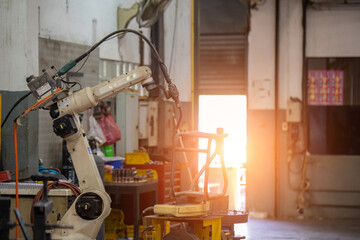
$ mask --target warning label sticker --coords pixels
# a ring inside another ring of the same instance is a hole
[[[51,87],[49,83],[47,83],[45,84],[36,90],[38,94],[40,97],[46,93],[51,89]]]

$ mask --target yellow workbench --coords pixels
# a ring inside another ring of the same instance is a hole
[[[209,240],[209,236],[210,226],[212,230],[211,233],[211,240],[221,240],[221,216],[190,217],[176,217],[168,216],[150,215],[145,218],[151,220],[151,224],[155,227],[155,240],[161,240],[165,234],[169,233],[170,229],[169,228],[169,222],[184,222],[189,223],[190,227],[194,229],[194,234],[198,236],[200,239]]]

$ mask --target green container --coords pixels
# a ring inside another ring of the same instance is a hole
[[[102,148],[103,152],[106,157],[113,157],[114,155],[114,150],[113,145],[109,145],[107,146],[102,146]]]

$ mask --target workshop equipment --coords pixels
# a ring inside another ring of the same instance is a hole
[[[10,198],[5,197],[1,197],[1,194],[0,196],[0,213],[1,211],[0,218],[0,239],[5,239],[3,240],[9,239],[9,233],[10,225],[9,227],[10,219],[10,208],[11,202]]]
[[[60,175],[53,174],[49,174],[48,170],[43,172],[36,175],[31,176],[31,179],[35,181],[43,181],[42,187],[44,195],[42,199],[33,206],[34,218],[34,224],[31,225],[33,230],[33,239],[40,240],[51,240],[51,235],[49,230],[56,228],[67,229],[72,229],[72,226],[59,225],[55,224],[49,224],[47,216],[50,212],[55,213],[52,210],[52,201],[48,199],[48,187],[47,183],[49,180],[54,181],[58,181]],[[24,236],[26,240],[31,240],[20,213],[19,209],[15,208],[14,212],[18,223],[13,223],[9,221],[9,211],[11,207],[11,198],[0,198],[1,205],[1,212],[4,216],[0,218],[0,233],[1,239],[9,239],[9,229],[10,229],[18,225],[20,226]],[[3,187],[11,187],[11,182],[10,184],[2,183]],[[12,188],[6,188],[8,190]]]
[[[58,71],[54,73],[49,69],[44,70],[42,74],[37,77],[31,76],[26,79],[29,88],[38,102],[27,110],[17,118],[14,127],[14,133],[16,137],[16,129],[17,125],[21,125],[21,119],[26,116],[29,112],[42,108],[48,109],[53,122],[53,129],[56,135],[64,139],[74,165],[77,175],[82,193],[75,201],[61,220],[60,225],[73,225],[73,229],[54,230],[51,237],[64,240],[85,239],[95,239],[103,220],[109,215],[111,199],[106,192],[102,182],[83,128],[79,118],[79,113],[97,105],[98,102],[107,97],[113,96],[126,88],[139,83],[149,91],[150,90],[160,86],[166,97],[174,99],[176,107],[180,110],[180,118],[181,116],[181,104],[179,98],[179,93],[176,87],[172,82],[167,72],[166,67],[155,48],[145,36],[135,30],[127,29],[122,29],[109,34],[93,46],[86,52],[74,60],[70,61]],[[127,32],[131,32],[141,37],[150,47],[155,58],[158,62],[161,70],[168,85],[168,89],[160,85],[156,85],[151,76],[151,70],[147,67],[141,67],[105,82],[99,84],[93,87],[88,87],[72,93],[70,89],[74,86],[64,81],[61,77],[75,66],[82,60],[89,56],[91,52],[104,42],[112,37]],[[15,139],[15,149],[17,149],[17,142]],[[18,183],[18,176],[15,181]]]
[[[62,229],[72,229],[72,226],[58,225],[49,225],[46,218],[48,214],[52,211],[53,203],[52,201],[48,199],[48,195],[47,184],[49,180],[58,181],[58,178],[56,174],[43,173],[39,173],[31,177],[32,180],[37,181],[43,181],[43,193],[44,195],[42,199],[34,205],[33,209],[34,211],[33,236],[33,240],[51,240],[51,234],[46,231],[55,228]],[[25,228],[22,225],[23,232]],[[25,237],[27,234],[25,231],[24,233]],[[18,214],[17,216],[18,220],[19,218]]]
[[[126,226],[124,222],[124,214],[122,210],[113,208],[112,207],[110,215],[105,219],[105,240],[112,240],[122,238],[123,240],[126,236]]]
[[[48,193],[49,198],[53,203],[53,208],[51,212],[47,215],[47,221],[52,224],[56,224],[59,216],[63,216],[66,212],[68,208],[75,198],[73,192],[69,189],[51,189]],[[38,192],[43,188],[43,184],[35,183],[19,183],[19,210],[21,214],[22,218],[25,223],[31,223],[31,211],[34,200],[36,197]],[[11,210],[10,221],[15,221],[15,215],[11,212],[16,208],[15,203],[15,182],[6,182],[4,183],[0,183],[0,193],[2,197],[7,197],[11,200],[11,204],[10,209]],[[9,234],[10,240],[16,237],[15,233],[15,229],[11,229]],[[31,237],[33,235],[32,228],[26,227]],[[20,232],[20,237],[22,237]]]
[[[134,239],[139,239],[140,220],[140,213],[143,209],[139,206],[141,205],[140,200],[142,194],[148,194],[149,198],[152,199],[151,206],[157,203],[157,180],[149,180],[151,181],[139,182],[134,182],[130,183],[126,182],[109,182],[105,183],[106,190],[109,194],[113,200],[113,206],[122,209],[126,217],[126,221],[125,223],[134,225]],[[121,200],[123,195],[130,195],[133,197],[128,201],[126,205],[118,204],[117,200]],[[149,207],[148,205],[144,207]],[[131,217],[131,212],[133,213]]]
[[[124,168],[131,168],[136,167],[137,171],[141,169],[150,169],[155,170],[157,175],[158,181],[158,203],[162,204],[167,203],[175,203],[175,201],[174,197],[172,197],[170,193],[171,189],[171,180],[170,182],[171,176],[171,165],[169,164],[163,163],[161,164],[155,164],[133,165],[124,165]],[[177,164],[175,167],[174,185],[174,190],[179,191],[180,191],[181,187],[181,179],[180,166]]]
[[[188,212],[186,204],[200,204],[198,208],[194,206],[194,209],[201,209],[201,211],[191,212],[188,216],[204,216],[209,209],[208,207],[207,201],[224,197],[227,190],[228,182],[224,159],[223,152],[223,142],[227,134],[224,134],[222,129],[217,129],[217,134],[213,134],[198,132],[186,132],[178,133],[175,138],[176,146],[180,143],[181,136],[189,136],[197,138],[208,138],[208,144],[207,149],[175,147],[173,156],[171,176],[171,184],[172,188],[170,194],[176,198],[178,205],[156,205],[153,212],[160,215],[172,213]],[[199,172],[191,181],[190,190],[187,191],[175,192],[174,187],[175,163],[175,151],[182,152],[199,152],[206,153],[206,162]],[[224,182],[223,188],[221,194],[210,194],[208,190],[209,168],[211,161],[218,155],[220,158]],[[196,191],[199,180],[203,173],[205,173],[204,188],[204,193]],[[211,146],[214,140],[217,146],[212,154],[211,152]],[[183,211],[181,204],[185,204]],[[174,208],[173,211],[169,209]],[[186,216],[181,214],[184,218]]]
[[[144,152],[135,152],[131,153],[126,153],[125,156],[125,162],[127,165],[134,164],[132,165],[137,165],[149,163],[150,159],[148,153]]]
[[[179,119],[181,119],[181,105],[177,88],[172,82],[167,72],[166,67],[152,43],[143,35],[135,30],[127,29],[122,29],[109,34],[95,44],[86,52],[74,60],[70,61],[56,72],[52,72],[55,68],[49,69],[45,69],[41,75],[37,77],[31,76],[26,79],[30,91],[37,101],[34,105],[29,108],[14,120],[14,137],[16,180],[16,199],[18,199],[18,192],[19,174],[17,148],[18,150],[17,133],[17,125],[21,126],[21,119],[31,112],[40,109],[48,109],[53,120],[53,127],[55,134],[63,138],[65,141],[76,170],[79,181],[80,188],[83,192],[76,200],[62,219],[61,224],[71,223],[75,228],[71,230],[54,231],[53,236],[60,239],[94,239],[104,218],[109,214],[110,208],[110,199],[105,191],[98,172],[88,143],[82,126],[79,119],[79,113],[88,109],[96,105],[100,100],[114,95],[128,87],[140,82],[148,91],[158,86],[162,90],[167,98],[172,98],[180,112]],[[97,85],[91,88],[87,87],[76,92],[69,91],[76,84],[67,82],[61,77],[74,67],[81,61],[88,57],[99,45],[106,41],[123,33],[132,32],[141,37],[150,47],[153,54],[159,65],[167,84],[167,89],[161,85],[156,85],[152,79],[150,69],[146,67],[141,67],[123,75]]]
[[[62,219],[60,224],[73,225],[75,229],[58,231],[56,229],[53,234],[53,238],[72,239],[75,234],[83,235],[78,239],[85,238],[94,239],[103,221],[110,211],[110,197],[106,193],[88,143],[83,129],[79,119],[79,113],[94,106],[101,100],[115,94],[129,86],[140,82],[150,90],[153,86],[153,81],[151,77],[151,71],[146,67],[142,67],[115,78],[107,82],[102,83],[90,88],[86,88],[74,93],[66,94],[61,98],[61,95],[66,93],[55,86],[60,80],[55,80],[49,72],[45,71],[40,77],[31,79],[28,84],[30,89],[34,90],[34,95],[38,97],[40,105],[44,107],[48,107],[50,111],[50,115],[53,119],[53,126],[55,134],[61,137],[65,140],[79,180],[79,186],[83,193],[79,196]],[[45,94],[53,98],[50,90],[55,90],[57,97],[62,99],[55,102],[41,100],[46,99]],[[41,86],[36,88],[32,86]],[[44,89],[48,89],[47,93]],[[86,169],[82,166],[87,166]]]
[[[177,217],[161,216],[157,216],[151,215],[153,216],[147,216],[146,218],[152,221],[152,224],[155,225],[155,240],[172,239],[177,239],[172,237],[176,236],[185,238],[177,238],[180,239],[192,239],[197,240],[195,239],[207,240],[211,239],[212,240],[221,240],[221,216],[193,217]],[[183,229],[179,230],[172,229],[169,233],[164,229],[164,222],[184,222],[188,223],[193,230],[195,237],[192,233],[187,232]],[[209,233],[211,228],[211,235]],[[164,236],[164,232],[167,232],[165,235]],[[211,236],[211,238],[208,237]]]
[[[233,236],[234,223],[247,223],[248,212],[234,211],[228,210],[229,197],[225,195],[227,190],[228,181],[224,158],[224,139],[228,135],[223,133],[223,129],[219,128],[216,134],[212,134],[199,132],[179,132],[175,137],[175,144],[172,162],[173,167],[175,164],[175,152],[179,152],[206,153],[206,161],[204,165],[201,169],[191,181],[190,190],[175,192],[174,185],[174,166],[172,170],[171,178],[172,188],[171,194],[175,197],[177,204],[173,205],[167,204],[161,204],[155,205],[154,210],[155,215],[147,217],[155,227],[155,240],[166,239],[181,239],[181,237],[185,239],[209,239],[211,229],[211,239],[216,240],[221,240],[221,225],[226,226],[230,231]],[[221,193],[209,193],[208,187],[209,177],[209,168],[211,163],[216,156],[219,156],[221,164],[224,184]],[[208,139],[207,149],[191,148],[184,146],[181,140],[182,136]],[[164,223],[173,221],[184,222],[189,224],[197,238],[193,236],[184,229],[179,230],[173,229],[170,231],[163,229]],[[204,192],[197,191],[198,182],[200,178],[204,173]],[[215,149],[211,153],[213,141],[216,144]]]

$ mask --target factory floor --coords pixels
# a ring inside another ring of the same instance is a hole
[[[236,235],[245,235],[247,240],[264,240],[268,239],[273,240],[281,240],[285,239],[294,240],[351,240],[360,239],[360,220],[291,220],[287,221],[271,220],[267,220],[249,219],[248,223],[244,224],[239,224],[235,226]]]

